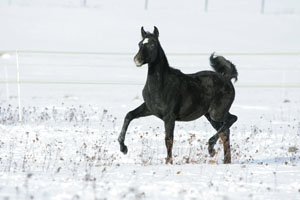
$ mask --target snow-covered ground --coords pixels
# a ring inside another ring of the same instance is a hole
[[[148,10],[144,11],[144,1],[133,0],[129,1],[87,1],[87,7],[81,7],[83,1],[40,1],[36,0],[12,1],[12,5],[0,2],[0,47],[1,55],[6,52],[11,56],[0,56],[0,199],[194,199],[300,199],[300,39],[300,4],[296,1],[266,1],[265,14],[260,14],[260,1],[231,1],[209,0],[209,13],[204,12],[204,1],[167,1],[149,0]],[[146,77],[147,67],[138,68],[134,67],[133,59],[140,37],[140,29],[142,25],[150,31],[155,24],[160,30],[160,40],[171,65],[187,73],[209,69],[208,54],[214,51],[223,55],[235,64],[239,72],[239,80],[236,84],[236,99],[230,111],[240,118],[231,128],[232,164],[222,165],[223,149],[221,142],[216,145],[217,153],[215,157],[209,157],[207,150],[207,141],[215,132],[204,117],[192,122],[176,124],[174,148],[174,165],[164,165],[166,154],[163,125],[155,116],[134,120],[129,128],[126,140],[129,150],[125,156],[119,152],[117,140],[125,114],[142,103],[141,91]],[[16,78],[16,62],[14,50],[90,52],[102,52],[103,54],[32,53],[20,51],[19,56],[23,121],[18,123],[18,104]]]

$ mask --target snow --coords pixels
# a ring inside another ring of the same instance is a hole
[[[133,0],[129,1],[88,1],[85,8],[80,1],[42,1],[34,0],[16,1],[10,5],[0,2],[1,45],[0,75],[0,199],[191,199],[300,199],[300,90],[300,43],[299,12],[300,4],[296,1],[266,1],[265,14],[260,14],[260,1],[209,1],[208,13],[204,12],[204,2],[191,0],[184,4],[180,1],[149,1],[148,10],[144,11],[144,1]],[[147,66],[136,68],[133,59],[140,41],[140,29],[143,25],[147,31],[153,31],[154,24],[159,29],[161,42],[171,65],[187,73],[210,69],[208,59],[211,52],[223,55],[237,66],[239,77],[236,87],[236,98],[230,112],[240,117],[231,129],[232,165],[223,165],[223,146],[219,141],[215,146],[217,153],[215,157],[209,157],[207,150],[207,141],[216,132],[204,118],[189,122],[176,123],[173,152],[174,165],[165,165],[166,150],[164,143],[163,123],[155,117],[150,117],[134,120],[129,128],[125,142],[129,150],[127,155],[120,154],[117,139],[125,114],[143,102],[141,93],[146,77]],[[16,63],[14,50],[90,52],[103,52],[102,54],[42,53],[19,52],[21,88],[21,101],[23,109],[23,121],[18,123],[18,105],[16,79]],[[116,54],[104,54],[112,51]],[[4,77],[6,68],[8,77]]]

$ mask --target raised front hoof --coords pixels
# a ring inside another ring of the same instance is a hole
[[[128,151],[128,149],[126,145],[121,145],[120,147],[120,151],[124,154],[126,155]]]
[[[173,164],[173,162],[172,158],[168,157],[167,159],[166,157],[166,164]]]
[[[216,152],[214,148],[212,147],[208,147],[208,151],[210,156],[213,157],[215,156]]]

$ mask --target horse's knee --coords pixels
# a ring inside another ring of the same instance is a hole
[[[237,121],[238,117],[229,113],[230,112],[223,113],[225,112],[220,112],[213,110],[209,113],[211,118],[211,119],[216,122],[223,122],[227,123],[232,124]]]
[[[228,114],[225,120],[226,128],[229,129],[232,125],[233,124],[237,121],[238,117],[234,115],[228,113]]]
[[[224,118],[225,114],[221,112],[215,111],[217,110],[211,110],[209,114],[211,119],[215,122],[224,122]]]
[[[125,117],[125,120],[131,121],[133,119],[133,115],[132,111],[131,111],[127,113]]]
[[[232,124],[236,122],[238,119],[238,117],[234,115],[230,114],[231,118],[230,116],[231,119],[230,119],[232,122]]]
[[[166,145],[168,146],[173,144],[173,138],[174,138],[172,134],[170,134],[166,133],[165,138]]]

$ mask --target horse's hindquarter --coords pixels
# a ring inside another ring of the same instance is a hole
[[[212,71],[203,71],[193,74],[188,74],[186,80],[182,82],[181,87],[181,93],[182,101],[179,114],[178,120],[183,121],[187,121],[194,120],[200,117],[208,112],[212,104],[219,104],[220,101],[222,104],[230,106],[234,98],[234,88],[230,80],[228,80],[220,74],[216,73]]]
[[[225,110],[230,108],[235,96],[235,90],[231,80],[223,76],[222,74],[210,71],[205,71],[195,74],[190,75],[194,77],[195,77],[201,81],[201,84],[206,87],[208,92],[209,90],[211,94],[210,106],[209,104],[209,110],[214,109],[222,110],[225,109]]]

